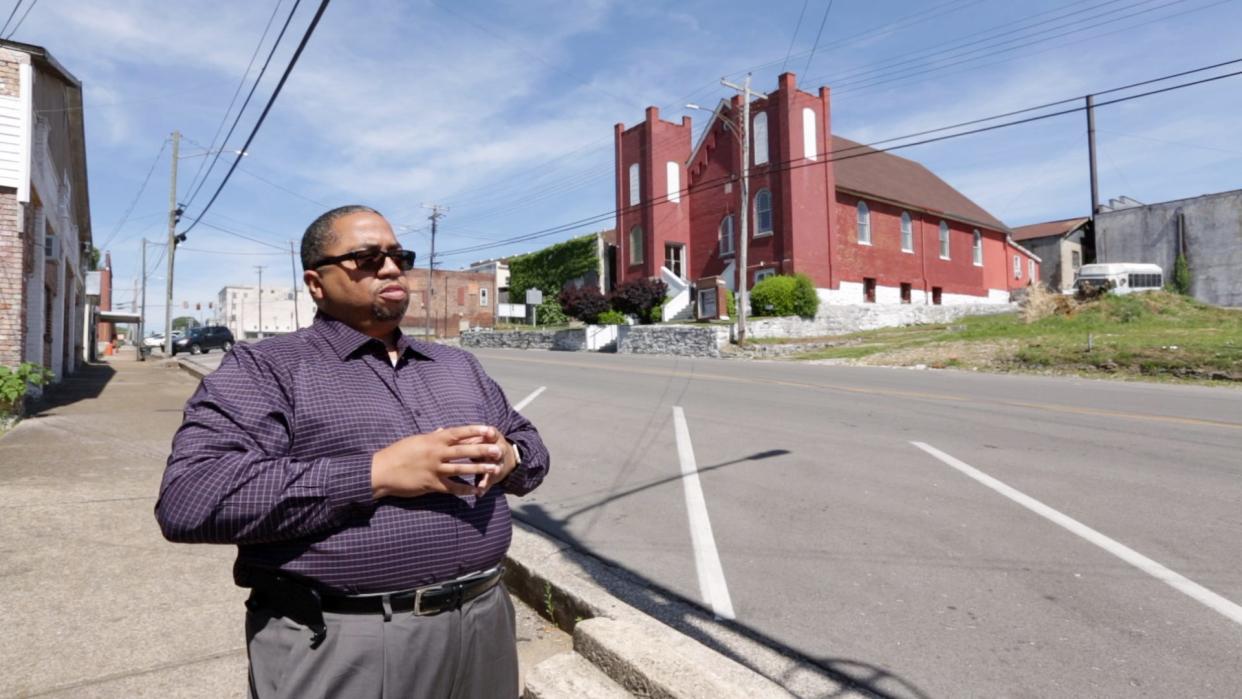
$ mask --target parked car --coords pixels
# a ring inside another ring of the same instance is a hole
[[[205,353],[213,349],[221,349],[227,352],[233,347],[234,339],[229,328],[222,326],[201,326],[190,330],[186,336],[174,341],[173,346],[173,354],[187,351],[193,354]]]
[[[164,346],[165,338],[161,332],[157,334],[154,334],[146,338],[142,341],[142,345],[147,348],[161,348]],[[175,342],[183,337],[183,332],[179,330],[173,332],[173,338]]]

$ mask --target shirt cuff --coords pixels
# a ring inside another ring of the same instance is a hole
[[[372,458],[369,454],[328,459],[329,477],[327,487],[329,507],[334,511],[344,511],[354,507],[370,506],[374,501],[371,479]]]

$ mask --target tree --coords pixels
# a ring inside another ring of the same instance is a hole
[[[610,302],[615,310],[637,317],[641,323],[648,324],[658,320],[653,313],[663,302],[667,293],[667,285],[660,279],[638,278],[621,284],[610,294]]]
[[[1184,253],[1179,253],[1175,261],[1172,284],[1176,292],[1183,295],[1189,295],[1191,282],[1187,258]]]
[[[172,328],[174,332],[179,330],[183,332],[187,330],[198,326],[198,321],[191,316],[180,316],[173,319],[172,324]]]

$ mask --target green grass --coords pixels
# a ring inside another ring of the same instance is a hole
[[[1141,376],[1242,381],[1242,311],[1217,308],[1174,294],[1158,292],[1123,296],[1108,296],[1082,307],[1072,315],[1052,315],[1028,324],[1014,314],[967,317],[951,325],[932,325],[884,329],[833,338],[840,346],[799,355],[800,359],[854,358],[900,353],[908,363],[1003,369],[1055,370],[1080,373],[1103,373]],[[990,346],[992,357],[986,362],[971,360],[970,348],[982,349]],[[910,361],[924,349],[931,361]],[[961,349],[962,357],[944,355],[946,348]]]

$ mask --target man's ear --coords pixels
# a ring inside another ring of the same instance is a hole
[[[303,276],[304,282],[313,299],[320,302],[324,297],[324,292],[322,280],[317,271],[311,270],[305,270]]]

